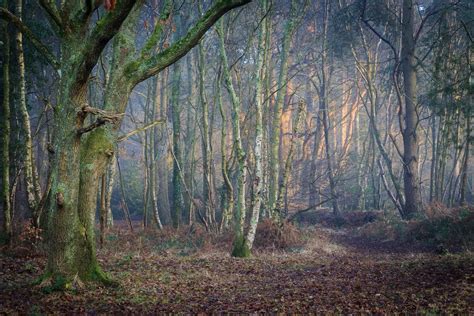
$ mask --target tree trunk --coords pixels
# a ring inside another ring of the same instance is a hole
[[[420,182],[418,178],[418,152],[417,134],[418,116],[416,110],[417,103],[416,99],[417,87],[416,76],[415,43],[413,35],[414,29],[414,5],[412,0],[403,0],[403,7],[402,32],[402,47],[401,62],[404,82],[405,104],[405,127],[403,131],[403,138],[404,150],[403,154],[404,172],[404,185],[405,197],[404,214],[407,218],[411,218],[420,212],[422,207],[421,203]]]
[[[168,158],[168,148],[169,144],[168,142],[169,136],[168,138],[167,124],[160,124],[157,129],[158,137],[159,141],[158,146],[158,151],[157,156],[159,157],[157,162],[158,176],[160,183],[158,186],[158,203],[161,207],[164,224],[171,223],[171,213],[168,188],[169,190]],[[161,81],[159,94],[160,98],[159,105],[160,103],[160,117],[164,119],[167,115],[166,111],[168,102],[167,97],[167,85],[168,69],[162,73],[160,80]]]
[[[97,199],[98,181],[93,181],[93,185],[85,179],[89,177],[97,180],[100,176],[101,161],[97,161],[86,155],[85,151],[81,152],[81,139],[76,130],[76,104],[86,104],[86,85],[68,88],[70,82],[64,81],[61,87],[62,94],[58,106],[54,143],[55,155],[52,167],[52,184],[50,198],[49,227],[48,231],[49,239],[49,253],[46,276],[52,276],[59,287],[67,287],[67,283],[76,275],[83,280],[97,280],[106,281],[107,279],[98,266],[95,254],[94,225],[94,208],[82,207],[82,205]],[[105,155],[114,149],[105,140],[106,129],[97,129],[92,137],[88,137],[86,148]],[[66,44],[63,51],[75,51],[77,50]],[[70,67],[66,66],[63,73],[68,73]]]
[[[283,107],[287,89],[288,71],[288,56],[290,48],[292,36],[296,28],[296,1],[292,0],[291,3],[290,15],[285,26],[283,38],[282,49],[280,57],[280,65],[278,83],[278,89],[275,106],[273,113],[272,130],[270,142],[270,172],[269,203],[270,210],[272,218],[276,216],[274,213],[278,196],[278,187],[280,174],[279,151],[281,128],[281,120]]]
[[[235,233],[232,256],[237,257],[246,257],[250,256],[250,250],[245,242],[244,233],[244,225],[246,212],[245,197],[246,199],[245,188],[245,182],[246,174],[245,172],[246,154],[243,148],[242,143],[240,125],[240,116],[241,112],[239,99],[234,88],[230,71],[225,47],[224,36],[224,29],[223,20],[218,21],[218,29],[220,49],[220,54],[223,66],[224,79],[225,85],[230,96],[232,107],[232,116],[233,138],[235,154],[238,163],[237,172],[237,198],[234,216],[235,222]]]
[[[103,247],[104,243],[106,230],[107,220],[107,212],[105,200],[106,200],[106,176],[104,173],[101,178],[101,182],[100,201],[100,236],[99,243],[100,241],[100,246]]]
[[[107,169],[107,182],[105,200],[105,206],[107,214],[107,220],[106,227],[108,228],[112,228],[113,226],[113,216],[111,203],[114,185],[115,181],[116,167],[115,154],[111,157],[110,157]]]
[[[285,164],[285,169],[284,167],[282,178],[279,185],[279,193],[276,205],[276,209],[279,214],[281,218],[287,215],[287,210],[283,202],[283,198],[288,186],[288,183],[292,167],[294,151],[295,138],[299,137],[298,136],[298,129],[303,110],[304,110],[304,103],[301,99],[298,106],[296,116],[293,127],[292,132],[291,140],[289,146],[290,146],[289,150]]]
[[[324,137],[326,157],[331,196],[334,216],[339,216],[340,214],[335,184],[334,174],[332,160],[333,156],[332,155],[329,137],[330,128],[329,119],[328,97],[329,71],[327,52],[328,32],[329,4],[327,0],[325,0],[323,10],[324,14],[322,47],[321,64],[321,75],[319,93],[320,102],[319,103],[320,109],[322,116],[322,122],[324,133]]]
[[[466,143],[464,153],[462,171],[460,187],[460,197],[459,201],[460,205],[465,205],[466,203],[466,198],[467,180],[469,156],[471,138],[470,134],[471,134],[470,115],[470,111],[467,111],[467,114],[465,114],[466,126],[466,132],[465,141]]]
[[[173,205],[172,218],[173,226],[176,228],[180,226],[182,220],[183,210],[183,199],[179,166],[182,166],[181,139],[181,130],[180,111],[181,113],[179,98],[179,91],[181,79],[179,62],[173,65],[173,71],[172,82],[170,106],[173,126],[173,150],[175,157],[173,161],[173,176],[172,180],[173,186]]]
[[[38,205],[41,198],[41,191],[36,166],[36,162],[33,147],[30,122],[30,117],[27,109],[26,98],[25,64],[23,45],[23,36],[21,32],[17,30],[16,35],[16,47],[19,72],[19,103],[18,110],[19,110],[22,122],[22,133],[25,139],[24,150],[22,154],[23,160],[23,168],[27,199],[28,206],[31,212],[33,225],[39,228],[39,222]],[[16,0],[16,14],[21,20],[23,8],[22,0]]]
[[[161,217],[159,213],[158,201],[157,196],[158,186],[157,172],[156,168],[157,152],[158,154],[156,135],[156,128],[150,128],[150,160],[149,166],[150,170],[150,187],[151,199],[153,210],[153,218],[155,223],[159,229],[163,228]],[[158,119],[157,114],[157,107],[159,106],[157,103],[157,96],[160,90],[159,82],[160,82],[159,78],[155,76],[154,80],[153,93],[152,98],[153,98],[152,102],[151,121],[155,121]]]
[[[245,240],[246,248],[252,249],[258,224],[262,199],[263,181],[262,158],[263,128],[262,90],[262,79],[264,71],[264,65],[265,45],[266,33],[269,32],[267,19],[264,19],[260,28],[258,42],[258,48],[257,57],[255,87],[256,85],[255,96],[255,104],[256,108],[255,113],[255,145],[254,149],[255,161],[255,177],[253,181],[253,197],[250,223]],[[261,5],[264,12],[268,9],[267,0],[262,0]]]
[[[222,204],[223,205],[221,222],[220,229],[222,231],[228,227],[231,221],[233,215],[234,203],[234,192],[232,183],[229,177],[229,172],[228,168],[226,151],[227,145],[227,141],[226,143],[228,125],[223,106],[221,91],[221,84],[222,83],[218,82],[217,91],[218,104],[222,122],[221,125],[221,170],[224,181],[225,193],[224,191],[223,198],[224,200]]]
[[[212,163],[211,160],[212,156],[210,143],[211,143],[209,128],[209,105],[206,99],[204,83],[205,81],[205,63],[204,48],[202,43],[199,43],[198,49],[199,89],[199,99],[201,106],[201,120],[202,128],[201,132],[202,146],[203,172],[202,185],[202,193],[205,210],[205,216],[208,223],[212,226],[213,224],[213,217],[211,213],[214,208],[212,204],[213,202],[211,170]]]
[[[8,29],[8,23],[0,20],[1,34],[3,34],[3,52],[2,50],[3,58],[2,68],[3,82],[3,95],[0,119],[1,135],[1,172],[1,188],[0,197],[3,213],[3,237],[7,244],[11,241],[12,233],[12,212],[10,200],[10,126],[10,43]],[[2,1],[2,6],[6,6],[8,1]]]
[[[198,114],[197,108],[189,107],[185,109],[185,126],[186,128],[183,142],[186,149],[183,153],[183,164],[181,167],[184,174],[183,179],[184,179],[183,186],[185,185],[189,191],[190,194],[183,194],[183,217],[186,221],[187,224],[191,225],[196,220],[196,209],[195,205],[192,201],[194,194],[195,187],[194,183],[195,161],[195,154],[194,156],[196,141],[196,129],[198,124],[197,120]],[[195,94],[195,88],[198,83],[194,82],[199,80],[199,77],[194,76],[193,63],[198,60],[197,51],[196,49],[194,54],[188,55],[186,59],[186,66],[187,78],[184,92],[188,94],[188,102],[192,104],[200,97]]]

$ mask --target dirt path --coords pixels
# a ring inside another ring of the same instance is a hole
[[[0,254],[0,313],[36,314],[41,313],[131,313],[181,312],[188,313],[244,312],[302,313],[313,312],[351,312],[384,313],[403,312],[436,313],[440,312],[470,314],[474,313],[474,258],[469,255],[392,254],[363,251],[338,243],[327,232],[315,234],[305,247],[294,253],[279,253],[263,252],[250,259],[235,259],[222,252],[209,252],[187,256],[162,252],[128,252],[102,251],[99,256],[105,270],[122,284],[118,288],[107,288],[92,286],[73,293],[57,293],[47,294],[29,285],[43,270],[44,258],[12,257]]]

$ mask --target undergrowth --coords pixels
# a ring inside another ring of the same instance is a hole
[[[358,236],[374,241],[383,242],[391,241],[402,244],[423,246],[429,250],[435,251],[440,253],[451,252],[470,251],[474,250],[474,207],[466,207],[448,208],[441,204],[437,203],[428,206],[425,210],[423,215],[416,219],[405,221],[396,216],[386,216],[375,221],[367,224],[358,229]]]
[[[254,243],[254,247],[261,250],[266,249],[291,250],[296,248],[300,248],[304,246],[306,239],[303,231],[291,223],[283,221],[282,223],[278,223],[269,219],[265,219],[258,224],[256,236]]]

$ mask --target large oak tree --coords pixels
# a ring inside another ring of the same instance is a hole
[[[53,142],[52,181],[48,212],[48,222],[49,256],[44,278],[53,280],[58,287],[65,287],[75,276],[84,281],[95,280],[105,282],[109,281],[98,265],[95,252],[94,221],[98,180],[105,170],[107,159],[113,155],[117,138],[116,133],[123,116],[130,93],[137,84],[158,73],[178,60],[197,44],[206,31],[227,11],[250,2],[250,0],[216,0],[186,34],[170,46],[156,53],[151,49],[160,37],[162,25],[158,22],[148,44],[140,52],[136,52],[133,40],[129,35],[135,25],[133,21],[139,13],[145,1],[135,0],[105,1],[107,12],[94,23],[93,14],[102,6],[102,1],[63,1],[60,6],[53,0],[39,0],[41,6],[45,11],[58,39],[60,54],[59,58],[17,17],[5,8],[0,8],[0,17],[15,25],[47,59],[59,75],[57,103],[54,108],[55,132]],[[98,109],[87,103],[87,87],[91,73],[106,45],[114,36],[118,36],[115,45],[114,63],[118,66],[108,84],[105,109]],[[87,124],[89,116],[93,116],[92,124]]]

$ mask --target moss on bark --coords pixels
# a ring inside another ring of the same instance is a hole
[[[232,256],[234,257],[243,258],[247,258],[251,256],[251,252],[247,244],[243,235],[237,235],[235,239],[233,245]]]

